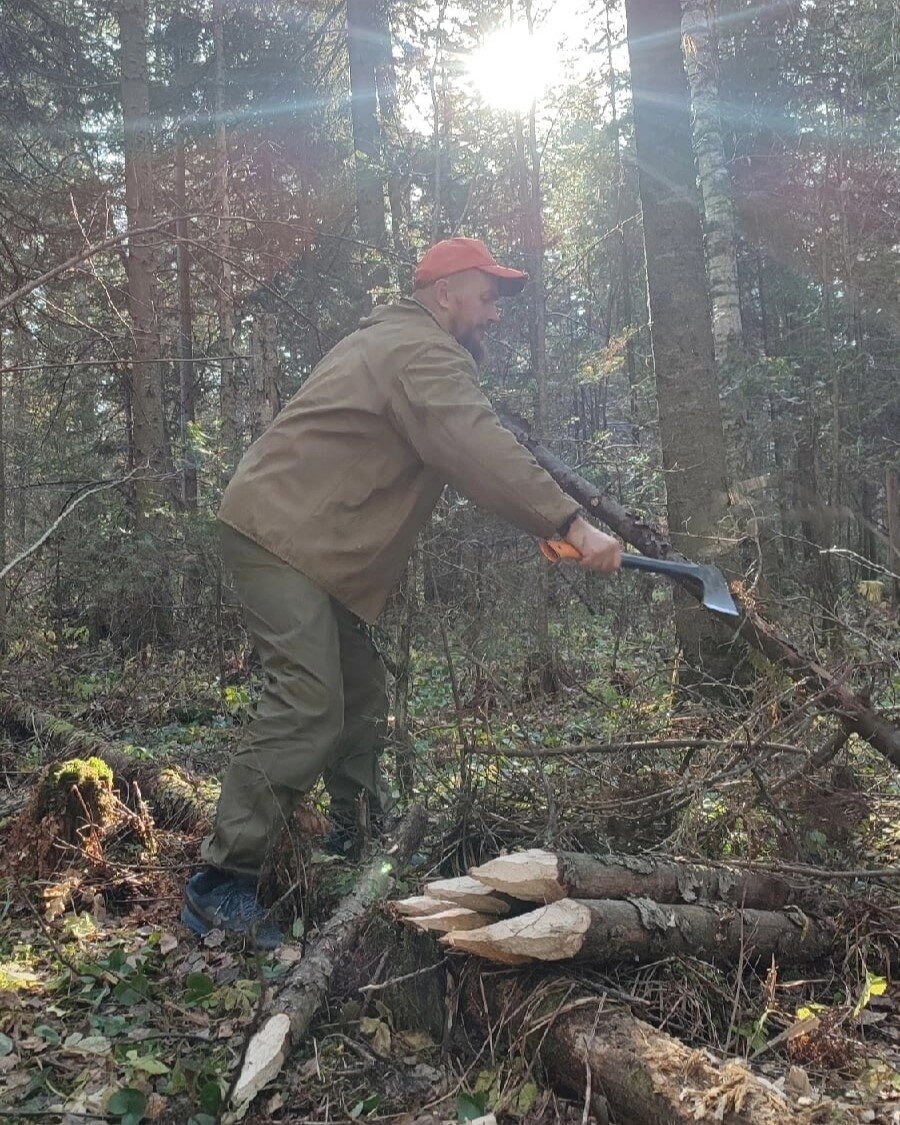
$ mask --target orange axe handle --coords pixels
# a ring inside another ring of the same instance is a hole
[[[582,554],[575,546],[564,540],[549,540],[541,539],[540,544],[541,552],[549,562],[554,563],[564,560],[578,560],[582,558]]]

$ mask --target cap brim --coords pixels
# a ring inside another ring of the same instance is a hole
[[[528,279],[528,274],[522,271],[498,266],[494,267],[477,267],[497,280],[500,296],[505,297],[514,296],[521,293]]]

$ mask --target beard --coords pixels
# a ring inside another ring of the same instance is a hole
[[[486,350],[480,338],[476,335],[475,331],[469,331],[454,334],[454,337],[460,345],[468,351],[478,366],[482,363],[486,356]]]

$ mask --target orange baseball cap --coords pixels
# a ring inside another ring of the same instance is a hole
[[[499,265],[481,240],[463,237],[455,237],[438,242],[426,251],[414,274],[415,288],[421,288],[456,273],[476,268],[498,279],[501,296],[511,296],[521,292],[528,278],[528,273]]]

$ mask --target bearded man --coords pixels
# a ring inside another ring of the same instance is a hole
[[[387,708],[384,669],[368,634],[402,572],[418,537],[446,484],[533,536],[565,538],[581,552],[583,567],[608,575],[620,567],[620,544],[582,519],[578,507],[501,424],[476,382],[487,331],[499,321],[498,299],[521,292],[528,275],[498,264],[480,240],[454,237],[430,247],[417,268],[413,296],[378,308],[327,354],[266,431],[248,450],[227,487],[219,514],[223,558],[231,572],[265,676],[262,696],[223,781],[214,830],[200,853],[207,866],[187,882],[182,921],[201,935],[214,927],[251,934],[261,947],[274,948],[283,937],[257,896],[257,881],[266,853],[304,794],[322,777],[331,800],[331,816],[338,826],[353,824],[356,801],[363,793],[376,816],[390,800],[378,762],[385,739]]]

